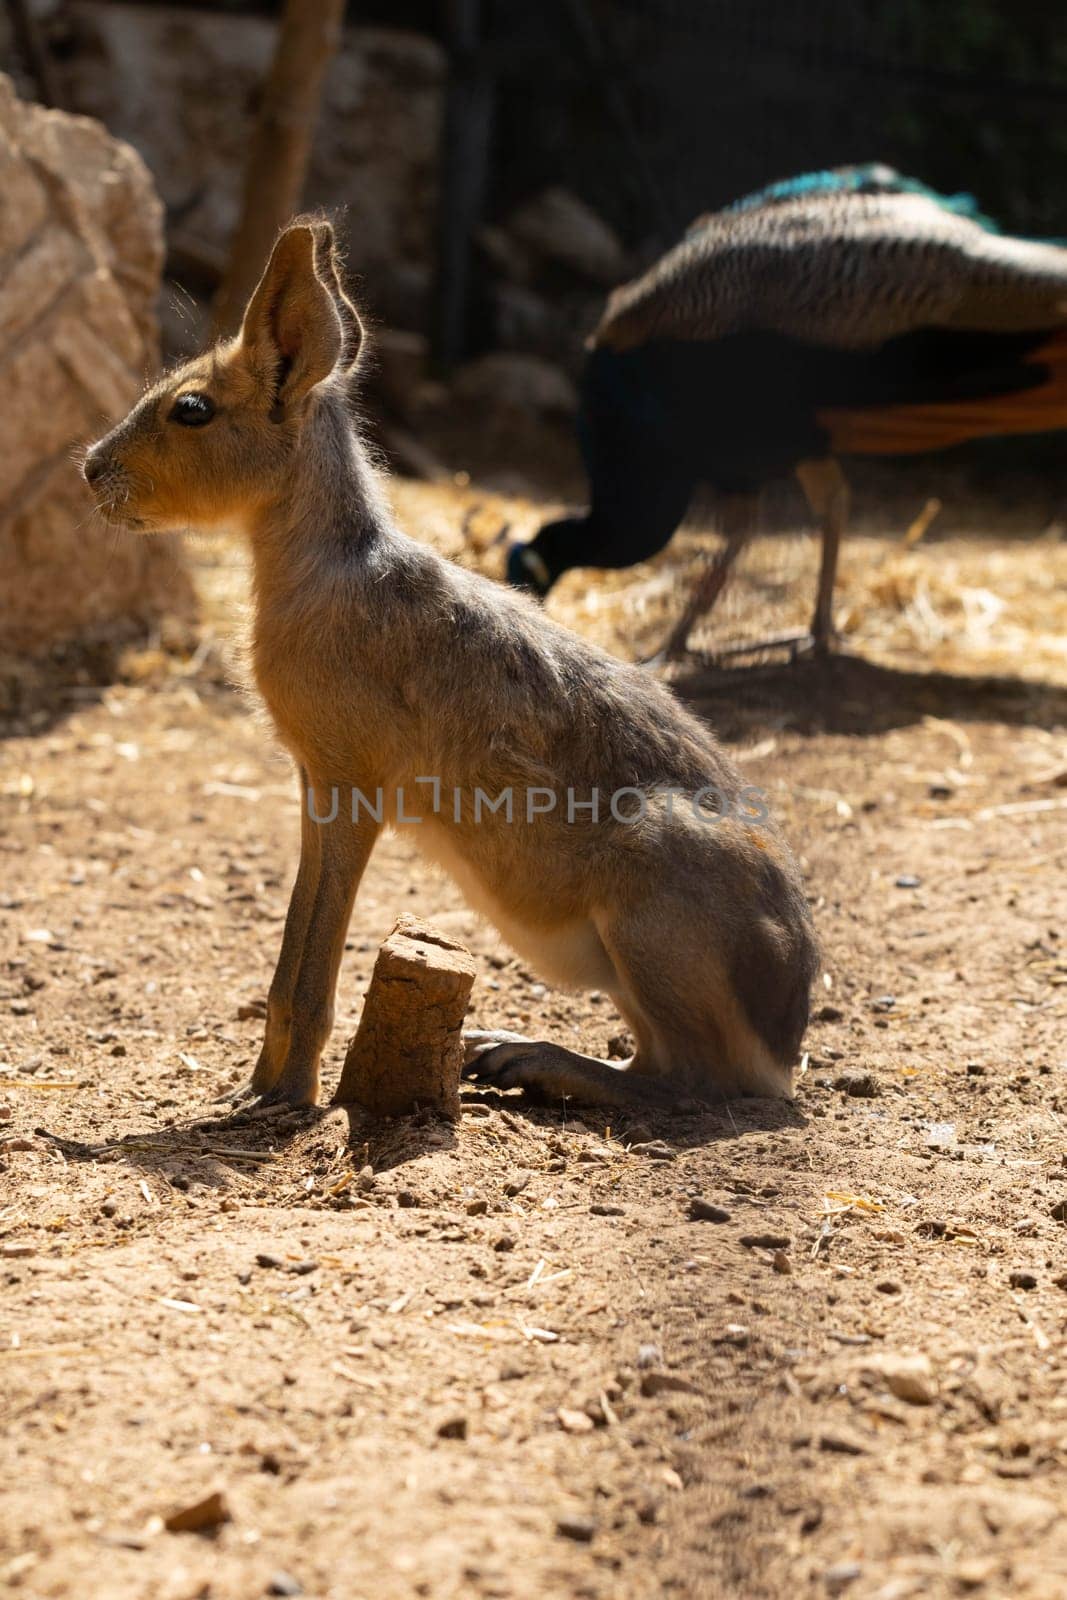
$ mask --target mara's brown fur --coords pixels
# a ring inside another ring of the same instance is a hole
[[[636,1055],[622,1067],[505,1035],[470,1035],[468,1056],[475,1075],[545,1093],[611,1103],[658,1103],[741,1092],[788,1096],[818,961],[798,871],[786,845],[711,734],[658,683],[553,623],[522,596],[447,563],[394,528],[350,410],[362,331],[339,275],[330,225],[298,222],[282,234],[236,338],[163,379],[86,458],[86,474],[108,514],[141,530],[240,522],[250,539],[254,568],[253,672],[264,701],[299,770],[303,843],[252,1088],[272,1100],[313,1103],[345,936],[358,883],[381,827],[420,816],[412,835],[517,949],[553,982],[610,991],[634,1035]],[[712,788],[718,820],[692,798]],[[512,809],[488,807],[510,790]]]

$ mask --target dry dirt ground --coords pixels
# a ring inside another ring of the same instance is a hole
[[[295,859],[297,802],[284,760],[216,665],[209,633],[194,651],[129,655],[115,684],[75,683],[9,720],[0,776],[0,1586],[16,1595],[236,1600],[273,1593],[326,1597],[759,1597],[1067,1596],[1067,1037],[1067,664],[1062,656],[1064,546],[1054,538],[1009,549],[960,537],[911,552],[875,535],[852,542],[841,596],[859,659],[687,686],[773,801],[801,856],[826,955],[795,1106],[737,1102],[699,1115],[613,1118],[470,1089],[460,1124],[376,1124],[335,1111],[249,1119],[218,1102],[248,1076]],[[353,921],[325,1087],[337,1073],[377,948],[399,911],[416,909],[468,943],[479,963],[472,1018],[607,1049],[619,1026],[605,999],[546,992],[396,836],[372,860]],[[553,606],[616,646],[651,636],[671,598],[663,564],[587,591],[576,579]],[[530,507],[474,508],[461,545],[462,496],[410,493],[400,509],[468,560],[494,561],[493,515],[522,523]],[[232,550],[198,558],[218,627],[242,582]],[[165,1525],[217,1492],[187,1531]]]

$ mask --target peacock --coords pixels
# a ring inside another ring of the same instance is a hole
[[[946,196],[879,163],[811,173],[776,183],[696,221],[681,241],[640,277],[614,290],[592,338],[582,380],[579,433],[591,491],[589,511],[545,525],[531,542],[511,547],[508,580],[542,595],[570,567],[621,568],[648,558],[668,544],[699,485],[710,485],[724,496],[724,545],[702,576],[664,647],[667,658],[684,653],[694,622],[711,608],[755,524],[754,495],[779,475],[795,472],[821,531],[821,559],[816,602],[807,644],[824,653],[833,641],[832,602],[839,547],[850,507],[840,456],[909,456],[986,436],[1050,431],[1067,427],[1067,247],[1005,235],[968,194]]]

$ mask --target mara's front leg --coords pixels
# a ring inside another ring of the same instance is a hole
[[[264,1043],[252,1079],[252,1089],[268,1103],[314,1104],[317,1099],[320,1058],[332,1027],[334,996],[345,939],[358,884],[377,838],[378,827],[364,819],[354,825],[341,807],[332,821],[315,822],[308,803],[308,778],[301,768],[301,858],[290,901],[279,959],[269,993]],[[316,809],[332,811],[329,785],[315,789]]]

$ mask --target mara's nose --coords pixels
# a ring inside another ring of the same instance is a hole
[[[102,456],[95,451],[91,451],[86,457],[83,464],[83,475],[88,484],[92,485],[102,477],[106,470],[106,463]]]

